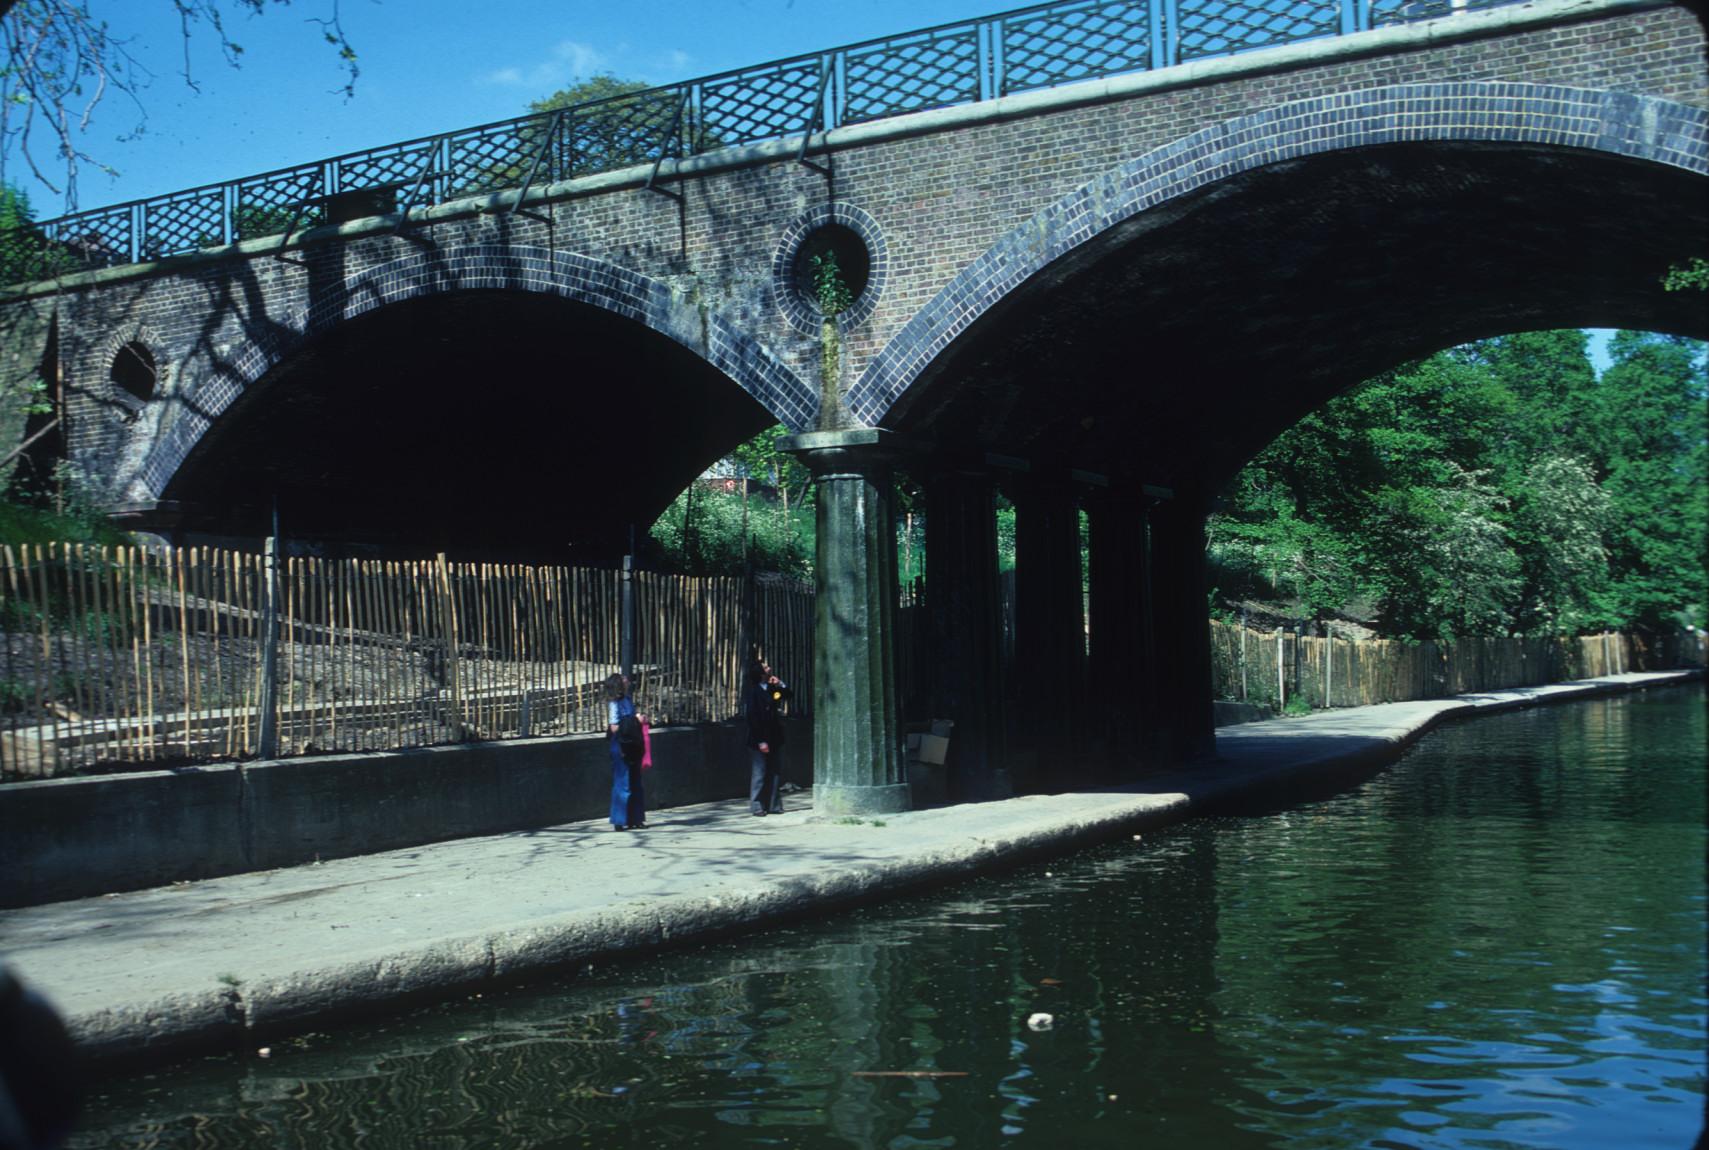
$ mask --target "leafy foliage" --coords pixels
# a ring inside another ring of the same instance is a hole
[[[0,543],[13,546],[59,542],[85,542],[116,545],[129,542],[129,537],[115,526],[102,510],[87,485],[73,475],[62,478],[58,485],[62,494],[56,506],[19,501],[0,497]]]
[[[781,425],[774,425],[740,446],[728,458],[736,473],[726,490],[699,480],[680,495],[648,531],[654,560],[665,569],[695,574],[736,574],[749,568],[811,578],[815,539],[811,476],[804,467],[777,445],[790,433]]]
[[[317,225],[324,219],[324,210],[317,205],[300,210],[292,207],[271,207],[256,205],[241,205],[232,212],[233,233],[239,241],[281,234],[290,228],[294,235]]]
[[[8,184],[0,184],[0,285],[48,278],[78,266],[79,262],[74,252],[50,242],[35,222],[35,214],[26,192]]]
[[[1664,291],[1709,291],[1709,261],[1701,257],[1694,257],[1684,264],[1671,268],[1664,278],[1663,283]]]
[[[742,494],[698,485],[682,493],[648,531],[654,560],[663,569],[701,575],[743,573],[750,561],[756,570],[811,577],[814,536],[811,507],[792,507],[787,511],[768,497],[750,496],[745,533]]]
[[[686,127],[676,123],[678,100],[672,92],[655,90],[645,82],[623,79],[607,73],[578,82],[530,105],[532,111],[542,113],[594,105],[572,115],[568,161],[573,174],[606,171],[656,160],[675,135]]]
[[[853,303],[852,293],[839,267],[835,252],[827,250],[812,257],[811,263],[814,294],[821,314],[827,317],[835,317],[848,309]]]
[[[1384,375],[1335,400],[1279,437],[1235,479],[1211,525],[1212,559],[1225,592],[1288,597],[1317,619],[1355,604],[1370,604],[1386,634],[1424,639],[1506,634],[1561,634],[1609,625],[1665,629],[1687,621],[1701,626],[1709,593],[1705,578],[1706,393],[1701,344],[1624,331],[1610,345],[1613,364],[1599,380],[1589,361],[1584,332],[1523,333],[1452,349]]]

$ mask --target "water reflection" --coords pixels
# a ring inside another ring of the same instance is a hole
[[[1402,764],[1345,795],[1293,808],[1205,820],[920,899],[701,949],[577,973],[573,979],[423,1012],[387,1025],[275,1044],[272,1058],[209,1059],[109,1088],[76,1147],[563,1147],[649,1145],[845,1147],[982,1146],[1685,1146],[1701,1121],[1704,1064],[1703,711],[1699,689],[1522,713],[1437,732]],[[1053,1014],[1053,1029],[1029,1030],[1028,1016]]]

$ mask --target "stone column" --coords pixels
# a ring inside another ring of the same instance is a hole
[[[1177,490],[1173,498],[1161,501],[1151,512],[1157,661],[1155,670],[1159,711],[1167,726],[1169,754],[1177,760],[1209,756],[1215,749],[1211,647],[1208,622],[1205,519],[1208,501],[1195,493]]]
[[[1020,702],[1017,737],[1037,757],[1028,789],[1068,790],[1087,781],[1081,758],[1085,651],[1078,513],[1074,488],[1065,475],[1059,478],[1034,474],[1017,477],[1011,486],[1016,509],[1016,696]]]
[[[800,433],[781,444],[812,470],[817,483],[815,584],[814,811],[820,816],[867,815],[907,810],[911,805],[901,745],[895,651],[896,573],[895,532],[891,501],[891,436],[877,428]]]
[[[1149,621],[1148,499],[1137,486],[1118,485],[1094,490],[1086,500],[1089,528],[1089,584],[1087,726],[1102,743],[1104,761],[1114,776],[1131,777],[1142,764],[1155,706]]]
[[[927,672],[933,716],[955,721],[948,763],[951,798],[960,800],[1005,797],[1012,793],[1004,753],[997,550],[993,480],[981,465],[962,468],[940,467],[925,474],[928,644]]]

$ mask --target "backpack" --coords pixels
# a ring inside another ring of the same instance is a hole
[[[637,715],[632,711],[619,717],[616,737],[620,753],[625,762],[631,765],[640,763],[645,751],[645,741],[641,723]]]

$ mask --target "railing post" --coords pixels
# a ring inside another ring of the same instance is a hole
[[[844,85],[837,81],[837,71],[848,75],[842,66],[844,51],[828,51],[819,57],[820,67],[824,68],[824,76],[820,81],[820,99],[825,99],[821,110],[825,117],[824,126],[826,133],[843,125],[843,112],[848,104],[848,92],[843,91]]]
[[[263,759],[278,758],[278,673],[277,664],[279,620],[278,538],[276,534],[265,539],[263,560],[261,678],[259,696],[259,722],[257,744],[257,757]]]

